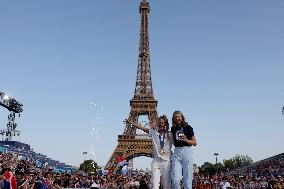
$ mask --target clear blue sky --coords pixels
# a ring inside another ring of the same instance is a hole
[[[77,1],[73,0],[63,1],[54,0],[44,1],[33,0],[19,1],[0,1],[0,90],[6,92],[24,104],[24,111],[18,122],[22,134],[19,140],[29,144],[37,151],[68,164],[77,166],[86,158],[91,160],[93,150],[99,164],[104,165],[117,145],[117,135],[122,134],[124,127],[123,120],[127,118],[130,110],[129,101],[133,97],[136,77],[140,25],[139,0],[91,0]],[[158,114],[166,114],[170,119],[174,110],[181,110],[185,115],[188,122],[193,126],[198,143],[194,150],[194,162],[201,166],[205,161],[215,162],[213,153],[218,152],[220,161],[230,158],[237,154],[249,155],[255,161],[284,152],[284,117],[281,113],[281,109],[284,104],[284,0],[268,0],[202,0],[196,1],[190,0],[168,1],[154,0],[150,2],[151,9],[149,21],[152,78],[155,97],[158,101]],[[0,107],[0,128],[6,128],[8,111]],[[137,158],[134,167],[149,167],[150,158]],[[89,151],[87,157],[83,156],[82,151]]]

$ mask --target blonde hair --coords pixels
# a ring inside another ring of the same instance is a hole
[[[166,115],[163,115],[159,117],[158,120],[158,121],[162,119],[165,121],[166,126],[165,130],[168,131],[169,129],[169,124],[168,119]]]

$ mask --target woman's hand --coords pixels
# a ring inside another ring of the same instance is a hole
[[[180,136],[179,139],[180,140],[186,142],[189,140],[187,138],[184,134]]]
[[[182,136],[178,139],[182,141],[183,141],[191,145],[196,146],[197,144],[195,137],[196,136],[192,136],[192,138],[191,139],[187,139],[185,135]]]

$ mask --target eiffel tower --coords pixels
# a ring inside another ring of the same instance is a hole
[[[130,101],[130,107],[131,107],[128,119],[137,124],[139,116],[148,116],[149,123],[150,122],[158,119],[158,115],[156,107],[158,102],[154,97],[152,85],[150,63],[149,39],[148,26],[148,15],[150,11],[150,7],[147,0],[142,0],[139,9],[141,16],[140,41],[139,48],[138,65],[136,83],[134,97]],[[123,156],[129,164],[128,163],[128,168],[131,168],[132,159],[140,156],[153,157],[153,153],[152,142],[150,138],[145,135],[140,135],[136,133],[136,127],[126,123],[124,131],[122,135],[118,135],[118,144],[107,163],[104,169],[111,170],[116,170],[118,167],[117,163],[117,159],[119,156]]]

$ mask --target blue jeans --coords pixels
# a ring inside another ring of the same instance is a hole
[[[192,189],[193,171],[193,162],[192,151],[190,146],[185,146],[183,147],[175,147],[174,152],[171,158],[172,164],[172,169],[171,175],[173,187],[173,189],[180,189],[180,182],[183,177],[183,183],[184,189]]]

